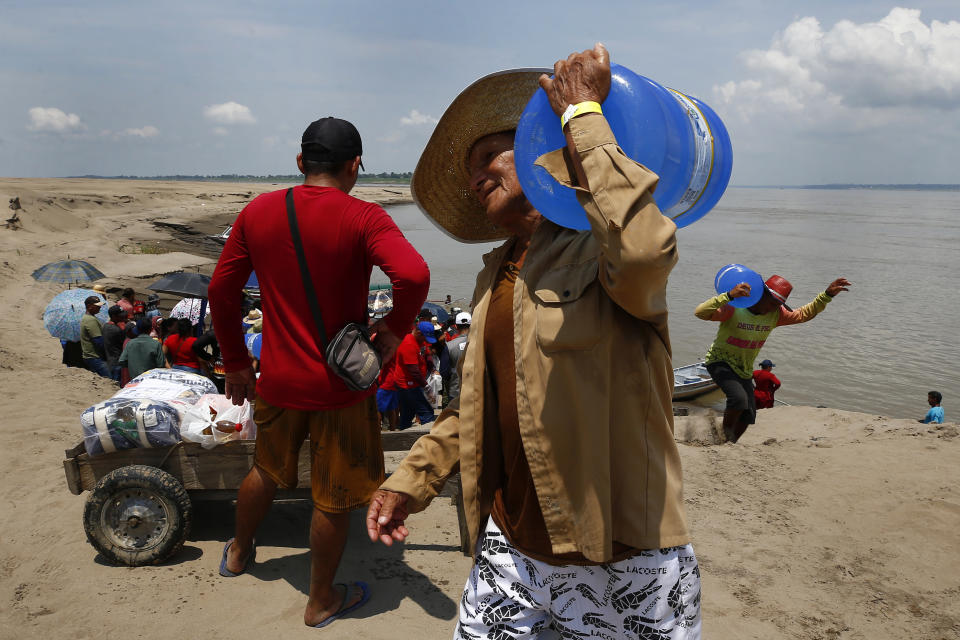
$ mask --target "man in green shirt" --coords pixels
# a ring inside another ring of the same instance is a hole
[[[110,378],[110,371],[105,360],[104,345],[100,320],[95,316],[106,302],[98,296],[90,296],[85,299],[86,312],[81,319],[81,335],[80,339],[82,352],[82,356],[85,368],[103,377]]]
[[[807,322],[821,312],[838,292],[847,291],[851,283],[844,278],[837,278],[811,302],[794,311],[785,303],[792,290],[792,285],[783,277],[774,274],[766,281],[761,299],[750,308],[736,308],[728,304],[733,298],[750,296],[750,285],[742,282],[728,292],[714,297],[700,304],[694,312],[698,318],[722,323],[705,359],[708,372],[728,398],[723,418],[723,434],[726,441],[735,442],[755,420],[756,410],[752,380],[753,362],[774,327]]]
[[[151,318],[142,317],[137,322],[138,336],[126,344],[119,358],[119,363],[121,367],[127,366],[130,380],[148,370],[156,368],[170,368],[163,354],[161,343],[150,336],[151,324]]]

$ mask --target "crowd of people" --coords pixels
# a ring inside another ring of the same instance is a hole
[[[123,289],[118,299],[111,303],[105,300],[109,294],[104,287],[97,285],[93,288],[99,294],[87,297],[84,302],[86,310],[80,321],[80,340],[75,343],[62,341],[65,365],[85,368],[122,386],[152,368],[169,368],[203,375],[211,379],[222,393],[224,386],[224,371],[217,337],[212,327],[204,331],[201,324],[186,317],[164,317],[159,309],[160,297],[156,294],[148,294],[146,302],[139,300],[133,287]],[[248,298],[246,305],[251,311],[241,322],[243,330],[258,334],[262,325],[257,301]],[[107,305],[108,322],[103,322],[97,317],[102,307]]]
[[[440,325],[430,309],[422,309],[413,328],[401,341],[394,358],[382,366],[376,394],[377,407],[382,427],[390,431],[406,429],[416,422],[423,425],[433,422],[436,410],[444,408],[459,395],[459,377],[457,366],[468,336],[471,319],[471,314],[453,306],[447,321]]]

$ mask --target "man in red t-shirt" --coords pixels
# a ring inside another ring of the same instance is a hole
[[[428,424],[435,419],[434,410],[424,393],[428,368],[424,354],[424,345],[436,343],[435,330],[431,321],[419,321],[410,333],[406,335],[397,350],[394,376],[400,413],[398,426],[401,430],[411,427],[414,416],[419,418],[421,424]]]
[[[365,583],[332,584],[346,540],[350,510],[366,505],[385,474],[373,389],[358,392],[348,388],[326,363],[297,260],[285,205],[286,189],[260,195],[239,213],[207,290],[225,369],[225,392],[236,404],[255,399],[254,419],[258,428],[254,465],[238,490],[236,534],[224,547],[219,573],[228,578],[243,572],[255,554],[254,533],[268,511],[276,489],[297,486],[299,449],[309,433],[312,452],[311,480],[314,508],[310,531],[311,580],[304,621],[309,626],[325,625],[364,603],[369,595]],[[317,294],[326,336],[331,339],[347,322],[367,324],[366,307],[371,269],[376,265],[391,279],[394,310],[371,327],[372,340],[388,362],[426,296],[429,285],[428,266],[380,206],[348,196],[361,170],[362,143],[355,127],[344,119],[324,118],[311,123],[302,137],[302,153],[297,156],[298,167],[305,176],[304,185],[293,188],[294,208],[308,266]],[[253,269],[259,280],[263,313],[263,340],[259,380],[255,377],[242,335],[242,291]]]
[[[761,369],[753,371],[752,375],[755,387],[754,394],[757,409],[764,408],[772,408],[774,405],[774,394],[776,390],[780,388],[781,384],[778,378],[772,373],[772,369],[775,365],[768,359],[764,359],[760,364]]]

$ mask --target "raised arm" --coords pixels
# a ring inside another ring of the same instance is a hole
[[[650,321],[666,321],[666,280],[677,259],[674,223],[660,212],[651,195],[658,180],[656,175],[623,154],[603,114],[590,112],[568,119],[564,129],[567,142],[566,155],[555,151],[536,161],[561,182],[576,189],[578,200],[587,212],[591,230],[601,245],[600,280],[611,299],[632,315]],[[556,62],[553,80],[544,75],[540,80],[555,113],[560,117],[572,105],[604,102],[610,87],[609,57],[605,48],[598,43],[593,50],[573,54],[565,60]]]
[[[838,294],[843,291],[848,291],[851,283],[844,278],[839,278],[831,282],[828,286],[825,291],[821,292],[813,301],[797,309],[791,311],[787,311],[781,307],[780,311],[780,315],[777,326],[782,326],[801,323],[811,320],[826,308],[827,304]]]

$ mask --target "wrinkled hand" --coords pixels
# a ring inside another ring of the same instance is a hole
[[[573,53],[565,60],[557,61],[554,66],[554,75],[552,79],[545,74],[540,76],[539,83],[548,96],[552,109],[560,117],[569,105],[587,101],[602,103],[606,98],[610,90],[611,76],[608,51],[601,43],[597,43],[592,50],[587,50],[581,53]]]
[[[751,286],[747,283],[740,283],[728,292],[728,296],[732,299],[743,297],[748,297],[751,292]]]
[[[226,397],[231,400],[234,405],[241,406],[245,400],[254,401],[256,388],[256,376],[252,366],[243,370],[225,373],[225,380],[224,389]]]
[[[370,334],[373,344],[380,354],[383,363],[389,362],[393,357],[401,341],[401,339],[389,328],[384,319],[380,319],[370,327]]]
[[[403,542],[410,532],[404,525],[404,521],[409,514],[406,505],[409,497],[405,494],[379,489],[372,496],[366,519],[368,534],[371,540],[375,543],[378,539],[387,546],[393,545],[393,541]]]
[[[849,291],[848,287],[852,286],[851,283],[844,278],[838,278],[828,285],[825,292],[832,297],[843,291]]]

